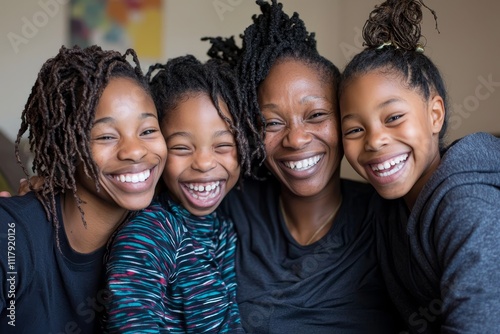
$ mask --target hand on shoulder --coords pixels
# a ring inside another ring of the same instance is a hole
[[[30,182],[32,185],[34,190],[35,189],[41,189],[44,183],[44,179],[42,177],[36,176],[32,176],[29,180],[25,179],[20,179],[20,183],[17,194],[18,196],[22,196],[26,194],[31,190],[29,186]],[[0,197],[12,197],[11,193],[7,191],[0,191]]]

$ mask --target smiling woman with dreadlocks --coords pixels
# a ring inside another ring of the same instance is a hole
[[[0,198],[0,244],[3,248],[0,254],[0,333],[7,333],[101,333],[97,313],[102,311],[105,293],[101,288],[103,281],[103,257],[108,239],[119,224],[127,218],[131,210],[139,210],[149,205],[164,167],[166,152],[165,142],[160,130],[156,110],[147,82],[140,69],[137,57],[132,49],[123,54],[94,46],[85,49],[62,47],[57,55],[42,66],[22,114],[22,122],[16,144],[17,153],[21,137],[29,129],[29,141],[34,155],[33,169],[44,181],[42,187],[20,197]],[[132,56],[135,67],[126,59],[128,55]]]
[[[243,189],[229,194],[224,206],[235,222],[239,238],[236,262],[238,286],[237,296],[244,328],[250,333],[390,333],[395,331],[396,319],[377,264],[374,233],[379,198],[369,185],[340,179],[340,165],[342,153],[337,95],[340,73],[334,65],[317,53],[315,35],[307,32],[303,22],[295,12],[291,17],[283,12],[282,5],[276,2],[257,1],[263,14],[253,17],[253,23],[244,31],[242,48],[237,47],[234,39],[210,38],[212,46],[208,54],[232,64],[240,79],[246,99],[246,124],[257,131],[252,140],[254,159],[258,162],[265,158],[266,181],[245,180]]]

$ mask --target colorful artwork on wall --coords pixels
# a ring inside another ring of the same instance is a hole
[[[131,47],[136,51],[141,59],[157,60],[162,57],[162,0],[71,0],[70,13],[70,45],[77,45],[84,47],[95,44],[99,45],[104,49],[113,49],[122,52]]]

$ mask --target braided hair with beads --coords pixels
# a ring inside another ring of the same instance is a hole
[[[262,14],[252,16],[253,24],[247,27],[241,37],[243,42],[240,49],[236,44],[233,37],[225,39],[220,37],[202,38],[211,42],[211,47],[207,53],[210,57],[227,61],[235,70],[241,83],[241,87],[245,95],[245,108],[248,125],[257,130],[258,136],[251,138],[254,148],[252,158],[262,161],[265,157],[265,149],[263,141],[265,134],[265,120],[259,107],[257,93],[258,87],[267,76],[272,66],[278,62],[288,60],[296,60],[316,69],[324,81],[333,84],[336,92],[340,76],[338,68],[328,60],[318,53],[316,45],[315,34],[308,32],[303,22],[296,11],[290,18],[283,10],[283,5],[274,0],[269,3],[263,0],[256,0]]]
[[[141,70],[136,53],[131,48],[123,54],[116,51],[106,51],[97,46],[67,48],[62,46],[56,56],[46,61],[39,72],[21,116],[21,124],[16,141],[16,156],[26,175],[29,175],[27,168],[20,158],[20,145],[23,135],[29,130],[28,140],[33,157],[32,166],[33,172],[44,180],[43,185],[38,189],[31,188],[43,205],[49,220],[53,221],[55,228],[59,227],[56,205],[56,194],[72,191],[85,227],[86,223],[81,205],[82,201],[77,194],[77,187],[75,177],[77,169],[80,165],[87,177],[94,179],[96,188],[100,188],[97,175],[99,170],[92,158],[90,146],[90,134],[93,124],[97,106],[101,96],[110,79],[116,77],[124,77],[132,79],[150,95],[149,87]],[[128,55],[132,57],[134,66],[127,59]]]

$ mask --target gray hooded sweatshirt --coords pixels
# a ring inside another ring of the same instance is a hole
[[[389,210],[389,220],[400,224],[379,224],[379,254],[382,268],[389,292],[411,333],[500,333],[500,139],[485,133],[478,133],[464,137],[450,146],[443,155],[439,166],[421,192],[410,214],[403,200],[392,201]]]

